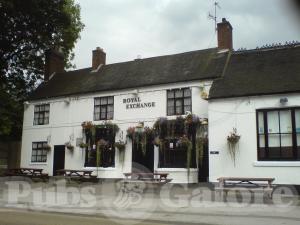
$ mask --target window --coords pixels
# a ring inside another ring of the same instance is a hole
[[[282,108],[284,109],[257,110],[257,128],[258,150],[258,160],[300,160],[300,108]]]
[[[42,104],[40,105],[35,105],[34,112],[34,125],[42,125],[49,124],[49,115],[50,105],[48,104]]]
[[[162,168],[187,168],[187,150],[178,146],[178,139],[176,138],[171,138],[173,139],[168,139],[165,144],[165,148],[163,151],[159,151],[160,155],[159,156],[159,167]],[[195,159],[195,146],[193,142],[192,156],[191,159]],[[192,160],[191,164],[191,168],[196,168],[196,160]]]
[[[104,128],[96,128],[95,135],[95,142],[93,142],[93,138],[91,136],[87,136],[86,142],[91,144],[90,145],[86,150],[85,167],[96,167],[97,165],[97,153],[95,147],[95,143],[96,143],[101,139],[105,140],[107,142],[107,146],[101,151],[100,155],[100,161],[99,163],[100,167],[114,167],[115,165],[115,150],[114,146],[115,136],[114,132],[112,129]]]
[[[47,150],[46,148],[47,142],[33,142],[32,145],[32,149],[31,162],[46,162],[47,160]]]
[[[167,114],[168,116],[175,115],[181,115],[185,114],[186,111],[192,111],[191,96],[191,92],[190,88],[185,88],[181,89],[177,89],[169,90],[167,92]]]
[[[113,119],[114,107],[114,97],[112,96],[110,97],[99,97],[94,99],[94,120],[109,120]]]

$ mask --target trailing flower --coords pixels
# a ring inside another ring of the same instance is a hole
[[[70,143],[72,142],[67,142],[66,141],[65,146],[67,149],[72,151],[73,149],[74,151],[74,146]]]
[[[51,149],[51,144],[50,146],[47,142],[46,146],[45,144],[43,148],[48,151],[52,150]]]
[[[119,157],[121,164],[122,162],[122,166],[123,166],[125,159],[125,153],[126,145],[127,143],[123,141],[117,141],[119,142],[115,142],[114,145],[117,149],[118,147],[119,153]]]
[[[180,147],[186,149],[187,153],[187,160],[186,164],[187,170],[188,180],[189,178],[190,171],[192,156],[192,143],[185,134],[184,136],[183,134],[183,136],[179,138],[178,145]]]
[[[229,153],[234,163],[234,165],[235,167],[236,157],[238,150],[237,145],[239,141],[241,136],[237,134],[237,129],[235,128],[234,127],[232,132],[230,132],[230,133],[227,137],[227,141]]]
[[[82,141],[79,145],[79,147],[83,149],[84,148],[88,147],[88,144],[83,142]]]
[[[81,125],[84,131],[85,130],[91,130],[94,125],[93,124],[91,121],[86,121],[81,124]]]
[[[208,138],[206,137],[199,137],[197,138],[196,139],[196,157],[197,161],[196,162],[198,163],[198,167],[202,167],[204,154],[204,148],[206,144],[207,146],[208,142]]]
[[[120,141],[116,142],[115,141],[114,145],[117,149],[118,148],[119,151],[124,151],[126,147],[126,142]]]
[[[127,130],[127,137],[132,140],[134,137],[135,131],[135,127],[129,127]]]

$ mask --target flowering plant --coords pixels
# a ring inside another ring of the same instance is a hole
[[[233,131],[227,136],[227,140],[229,153],[234,163],[235,166],[236,157],[238,149],[236,147],[237,144],[240,139],[241,136],[237,134],[237,129],[235,128],[233,128]]]
[[[119,151],[124,151],[126,147],[126,142],[122,141],[117,141],[119,142],[115,142],[114,146],[117,148],[118,148]]]
[[[70,143],[72,142],[66,142],[65,145],[66,148],[70,150],[74,150],[74,146]]]
[[[83,142],[82,141],[79,145],[80,148],[84,148],[88,147],[88,144]]]
[[[199,117],[197,115],[193,114],[188,114],[185,119],[185,123],[188,124],[198,124],[200,121]]]
[[[236,144],[239,140],[241,136],[237,134],[237,129],[235,128],[234,127],[232,132],[229,132],[231,133],[227,136],[227,140],[229,143]]]
[[[52,150],[51,149],[51,144],[50,146],[47,142],[46,146],[45,144],[43,148],[48,151]]]
[[[129,127],[127,130],[127,137],[131,139],[133,139],[135,132],[135,127]]]
[[[94,126],[92,122],[90,121],[86,121],[81,124],[81,125],[84,131],[85,130],[89,130]]]

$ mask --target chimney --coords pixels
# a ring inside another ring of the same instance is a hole
[[[60,72],[64,72],[65,63],[64,62],[64,57],[62,53],[57,50],[51,49],[50,49],[45,52],[45,68],[44,81],[48,81],[50,77],[54,72],[58,73]]]
[[[222,22],[217,24],[218,40],[218,48],[221,49],[227,49],[232,50],[233,48],[232,31],[232,27],[229,21],[228,21],[224,18],[222,18]]]
[[[98,70],[96,69],[100,66],[98,65],[105,65],[106,63],[106,54],[103,50],[102,48],[98,47],[94,50],[93,49],[92,62],[92,70]]]

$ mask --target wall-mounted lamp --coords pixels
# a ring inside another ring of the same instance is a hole
[[[27,108],[28,108],[30,103],[27,101],[24,102],[24,107]]]
[[[139,91],[140,90],[136,89],[131,93],[134,95],[138,95]]]
[[[282,97],[284,98],[280,98],[279,102],[281,103],[279,104],[286,104],[288,102],[288,98],[286,97]]]
[[[67,106],[68,105],[70,104],[70,99],[65,99],[64,102]]]

